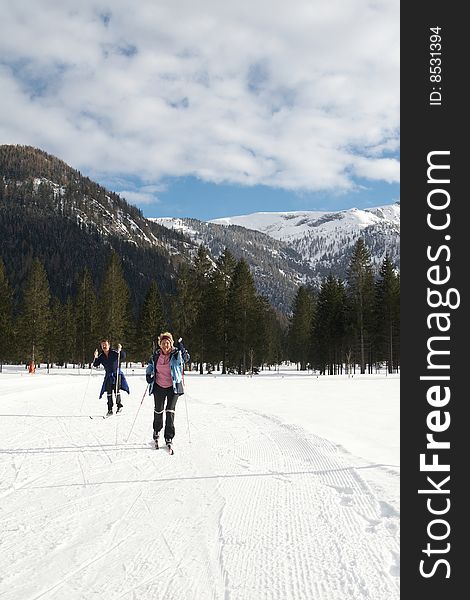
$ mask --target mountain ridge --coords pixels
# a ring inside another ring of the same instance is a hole
[[[174,292],[179,256],[194,246],[182,235],[148,221],[137,207],[128,204],[126,200],[89,179],[60,159],[31,146],[0,145],[0,248],[9,279],[18,297],[33,258],[38,258],[44,263],[53,294],[63,301],[74,292],[80,274],[86,266],[90,270],[97,290],[111,251],[116,251],[122,259],[123,267],[131,292],[131,302],[137,310],[152,280],[156,281],[163,294]]]
[[[107,254],[114,249],[121,256],[126,277],[131,288],[132,299],[137,307],[141,304],[143,294],[152,280],[156,280],[163,294],[174,293],[178,268],[182,261],[191,261],[200,244],[204,244],[216,259],[226,246],[236,257],[246,259],[254,277],[258,292],[266,296],[272,305],[288,315],[298,285],[319,286],[323,278],[330,273],[344,279],[354,243],[361,236],[369,247],[376,270],[387,253],[399,268],[399,205],[385,205],[365,210],[355,209],[334,212],[308,211],[261,213],[216,219],[207,222],[188,218],[146,218],[140,209],[86,177],[60,159],[39,149],[28,146],[0,145],[0,218],[1,254],[17,296],[33,257],[38,257],[44,262],[51,282],[52,292],[63,300],[74,291],[79,271],[88,266],[98,289]]]
[[[283,242],[272,238],[262,232],[250,230],[237,225],[225,227],[208,222],[190,218],[180,218],[165,217],[154,219],[161,225],[181,232],[195,243],[207,247],[211,254],[217,259],[226,247],[237,259],[244,258],[250,266],[258,292],[268,297],[272,305],[285,313],[289,312],[297,287],[307,282],[311,275],[310,268],[298,253]]]
[[[350,248],[359,237],[370,238],[375,234],[379,236],[384,233],[389,239],[389,244],[384,240],[383,251],[379,257],[372,251],[373,262],[379,264],[387,252],[398,267],[399,257],[400,203],[396,203],[364,209],[353,208],[340,211],[308,211],[266,212],[215,219],[209,222],[223,226],[236,225],[263,232],[277,240],[285,241],[305,258],[315,268],[315,263],[323,259],[325,252],[332,250],[328,247],[332,234],[341,240],[341,249]]]
[[[309,285],[317,288],[329,273],[346,280],[349,263],[355,243],[361,236],[370,250],[373,267],[376,273],[387,254],[398,269],[400,262],[399,246],[400,220],[400,204],[396,203],[362,210],[355,208],[338,211],[311,211],[261,212],[244,215],[214,219],[206,222],[195,219],[166,217],[153,219],[164,226],[182,232],[196,243],[203,243],[217,256],[220,252],[220,240],[225,239],[225,243],[235,255],[252,255],[256,236],[261,236],[266,249],[266,257],[285,279],[286,286]],[[261,258],[250,263],[255,273],[260,267]],[[291,289],[286,291],[286,298],[292,299],[293,293]]]

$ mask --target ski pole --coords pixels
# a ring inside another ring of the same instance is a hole
[[[186,393],[184,397],[185,403],[185,409],[187,421],[187,425],[188,441],[190,445],[191,443],[190,430],[188,413],[187,404]],[[183,385],[185,385],[185,381],[184,376],[185,372],[184,368],[184,364],[183,363],[182,375]],[[181,338],[177,341],[181,342],[183,338]]]
[[[119,378],[120,360],[120,356],[121,348],[118,348],[117,370],[116,373],[116,381],[115,392],[116,400],[119,390]]]
[[[91,361],[91,367],[89,373],[85,390],[82,400],[80,408],[79,414],[82,414],[82,410],[85,398],[86,397],[92,372],[93,370],[93,361]]]
[[[142,399],[139,406],[135,417],[128,435],[125,441],[126,444],[129,439],[133,429],[139,413],[144,399],[147,392],[147,383],[146,385]]]
[[[186,393],[185,395],[185,404],[187,423],[187,427],[188,439],[190,445],[191,443],[190,428],[189,424],[188,411],[187,406]]]

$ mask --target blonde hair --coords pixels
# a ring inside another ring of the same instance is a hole
[[[174,342],[172,334],[169,332],[162,332],[158,337],[157,344],[158,342],[158,346],[161,346],[161,341],[165,338],[169,339],[170,342],[172,347],[174,346]]]

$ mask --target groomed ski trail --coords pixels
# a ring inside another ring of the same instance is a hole
[[[1,494],[5,495],[0,512],[2,527],[0,597],[4,600],[123,598],[135,600],[253,600],[354,600],[377,599],[398,600],[398,511],[375,492],[361,475],[362,469],[381,469],[383,477],[394,477],[385,467],[358,461],[330,442],[264,414],[206,402],[190,394],[191,445],[187,437],[183,398],[178,401],[174,457],[155,449],[151,438],[152,400],[146,399],[128,443],[124,443],[137,409],[137,400],[128,399],[118,425],[114,419],[91,421],[87,415],[102,403],[87,400],[84,419],[77,412],[86,382],[82,380],[65,395],[52,383],[40,397],[21,380],[17,394],[9,393],[2,403],[0,456]],[[60,377],[62,391],[67,378]]]

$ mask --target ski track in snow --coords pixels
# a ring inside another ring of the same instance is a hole
[[[147,396],[129,440],[125,443],[140,400],[126,398],[122,415],[105,420],[89,420],[87,414],[99,414],[106,402],[95,400],[96,390],[89,389],[82,416],[78,412],[87,382],[85,376],[71,382],[62,376],[59,382],[38,378],[40,396],[27,377],[17,381],[0,396],[0,452],[1,600],[79,599],[178,600],[394,600],[399,598],[399,512],[361,477],[361,468],[379,468],[383,479],[397,474],[353,458],[335,444],[267,415],[217,404],[208,404],[191,395],[191,444],[187,435],[184,398],[178,400],[174,457],[164,448],[155,451],[151,438],[153,403]]]

